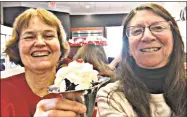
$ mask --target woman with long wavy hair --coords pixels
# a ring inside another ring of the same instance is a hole
[[[186,108],[187,104],[186,83],[186,79],[183,64],[184,50],[184,46],[179,29],[175,20],[167,10],[160,6],[152,3],[147,3],[149,4],[144,4],[132,10],[126,17],[123,24],[123,42],[122,59],[119,64],[119,69],[117,69],[117,77],[118,81],[111,83],[100,89],[97,95],[98,110],[97,115],[99,117],[187,117]]]

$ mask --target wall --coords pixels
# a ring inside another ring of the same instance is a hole
[[[59,12],[55,11],[50,11],[52,12],[58,17],[62,24],[64,28],[67,35],[67,39],[70,39],[71,37],[70,31],[71,27],[70,20],[70,14],[68,13]]]
[[[25,10],[29,8],[23,7],[4,7],[3,10],[3,25],[11,27],[13,26],[14,19],[21,13],[25,11]]]
[[[115,26],[120,26],[122,23],[123,19],[125,15],[126,14],[104,14],[100,15],[71,15],[71,27],[75,28],[76,27],[100,27]]]
[[[3,20],[3,14],[2,16],[3,12],[2,2],[0,2],[0,24],[2,24]]]
[[[120,55],[121,53],[122,48],[123,30],[123,26],[114,26],[110,27],[105,27],[106,33],[107,42],[107,46],[104,46],[104,47],[107,57],[116,57]]]

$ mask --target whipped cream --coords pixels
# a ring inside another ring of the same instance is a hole
[[[70,63],[69,63],[67,67],[63,67],[58,70],[56,74],[56,78],[54,82],[54,85],[58,87],[60,87],[60,91],[66,91],[67,83],[66,85],[65,79],[68,79],[70,82],[75,84],[75,90],[79,90],[88,89],[91,87],[92,87],[92,82],[98,82],[98,71],[94,70],[92,65],[88,63],[74,61]]]

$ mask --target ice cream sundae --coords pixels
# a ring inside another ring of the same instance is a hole
[[[58,87],[59,91],[61,92],[73,90],[81,90],[88,89],[94,85],[94,83],[97,83],[98,81],[98,71],[94,70],[92,65],[88,63],[86,63],[82,60],[80,59],[69,63],[67,67],[63,67],[58,70],[56,74],[56,78],[54,82],[54,87]]]

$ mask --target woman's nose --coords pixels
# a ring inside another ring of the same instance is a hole
[[[45,46],[46,44],[45,39],[41,36],[37,36],[36,43],[35,41],[35,46]]]
[[[151,42],[156,40],[156,38],[153,34],[148,27],[146,28],[145,29],[143,35],[141,39],[141,41],[146,42]]]

